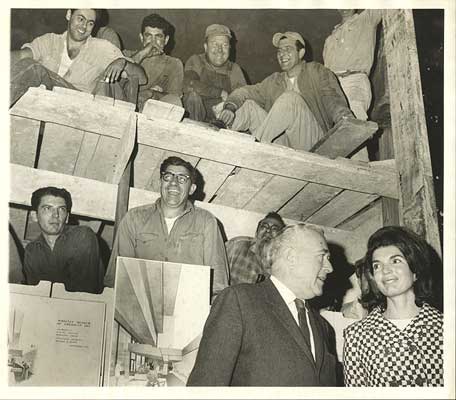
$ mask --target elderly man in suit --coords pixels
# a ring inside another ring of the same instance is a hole
[[[271,264],[271,277],[258,284],[241,284],[227,288],[216,298],[205,325],[195,365],[187,382],[188,386],[336,386],[336,358],[333,332],[327,322],[308,306],[308,300],[322,294],[323,285],[327,275],[332,272],[327,243],[321,231],[309,225],[299,224],[285,227],[265,248],[266,261]]]

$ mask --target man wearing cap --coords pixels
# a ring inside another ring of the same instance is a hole
[[[303,59],[305,52],[305,42],[301,35],[295,32],[275,33],[272,41],[277,50],[277,59],[282,72],[275,72],[256,85],[249,85],[235,90],[228,97],[219,118],[228,126],[237,131],[250,131],[259,141],[279,144],[301,150],[310,150],[315,143],[324,136],[333,125],[343,118],[354,118],[343,93],[334,74],[322,65],[315,62],[307,62]]]
[[[215,118],[213,107],[218,105],[227,99],[228,95],[235,89],[247,85],[241,69],[236,63],[228,60],[230,53],[230,43],[232,36],[228,27],[218,24],[213,24],[207,27],[205,34],[204,53],[191,56],[185,65],[184,74],[184,94],[183,101],[185,109],[187,110],[191,119],[199,121],[211,121]]]

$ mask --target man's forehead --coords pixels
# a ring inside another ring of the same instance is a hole
[[[301,231],[297,238],[307,250],[312,251],[319,252],[328,251],[328,246],[325,238],[322,233],[310,229],[306,229]]]
[[[229,39],[228,36],[224,35],[213,35],[209,37],[208,37],[207,41],[210,42],[224,42],[229,43]]]
[[[64,198],[57,196],[50,195],[46,195],[42,197],[40,202],[40,206],[48,205],[59,206],[66,206],[66,203]]]
[[[277,218],[273,217],[266,217],[260,221],[259,224],[260,226],[263,223],[273,224],[278,226],[282,226],[282,224]]]
[[[83,16],[88,20],[96,21],[96,11],[93,9],[75,9],[72,14],[76,16],[77,15],[81,15]]]
[[[190,171],[185,167],[181,165],[168,165],[166,168],[165,172],[167,171],[177,173],[181,173],[185,174],[190,175]]]
[[[296,40],[285,37],[282,39],[280,39],[278,46],[279,48],[283,48],[290,47],[296,48]]]
[[[164,33],[162,29],[157,27],[146,26],[144,32],[147,33],[152,34],[156,34],[154,35],[160,34],[164,35]]]

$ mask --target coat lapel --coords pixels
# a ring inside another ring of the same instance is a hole
[[[298,345],[312,364],[314,366],[314,361],[313,356],[309,347],[306,343],[304,338],[294,318],[285,302],[269,278],[259,284],[263,289],[263,293],[265,304],[270,307],[273,314],[280,322]]]

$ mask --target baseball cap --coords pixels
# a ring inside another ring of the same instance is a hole
[[[300,34],[296,32],[288,32],[282,33],[278,32],[273,35],[273,37],[272,42],[275,47],[279,47],[279,42],[282,38],[286,38],[301,42],[304,47],[306,45],[305,44],[304,40]]]
[[[211,25],[210,25],[206,28],[205,37],[206,38],[210,36],[217,35],[221,35],[228,36],[229,38],[233,37],[231,35],[230,29],[224,25],[217,24],[213,24]]]

